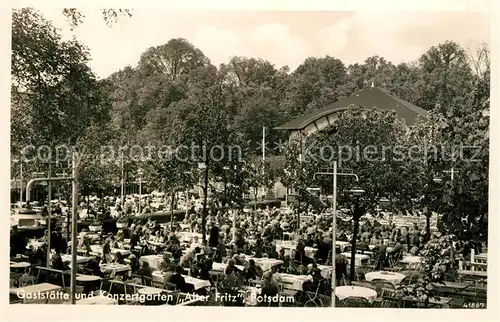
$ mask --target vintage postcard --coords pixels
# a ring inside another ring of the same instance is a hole
[[[106,306],[106,310],[143,306],[190,311],[190,307],[217,308],[250,308],[301,314],[313,308],[341,312],[350,308],[375,309],[412,309],[422,313],[434,308],[479,315],[496,305],[490,298],[492,250],[489,229],[490,138],[491,14],[482,7],[450,11],[386,10],[191,10],[138,6],[125,8],[19,6],[8,10],[11,17],[10,135],[10,197],[9,310],[32,304],[56,304],[51,310],[78,305]]]

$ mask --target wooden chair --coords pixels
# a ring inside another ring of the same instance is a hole
[[[37,280],[38,279],[34,276],[30,275],[24,275],[19,278],[19,287],[24,287],[28,285],[35,285]]]
[[[319,281],[319,282],[315,292],[305,292],[306,295],[308,299],[303,306],[308,307],[324,307],[324,305],[320,297],[319,296],[319,292],[321,287],[324,283],[324,281],[323,280]]]
[[[10,286],[11,288],[18,287],[19,285],[19,279],[24,275],[21,273],[10,273]]]

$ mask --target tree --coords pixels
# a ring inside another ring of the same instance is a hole
[[[213,166],[223,161],[228,154],[227,150],[231,148],[233,128],[228,106],[228,100],[223,89],[223,83],[225,79],[225,75],[221,73],[213,66],[199,68],[193,71],[188,79],[188,94],[186,98],[172,104],[173,117],[172,126],[172,140],[178,148],[189,149],[189,159],[194,163],[199,163],[203,179],[203,188],[202,235],[205,240],[208,190],[211,171]]]
[[[440,112],[444,114],[452,112],[450,108],[459,109],[463,106],[467,106],[470,102],[468,93],[472,91],[473,78],[471,68],[467,56],[466,51],[455,42],[448,41],[432,47],[424,54],[419,59],[422,81],[419,88],[420,96],[418,100],[413,103],[425,109],[430,110],[437,106],[440,106]]]
[[[331,103],[345,97],[345,91],[342,85],[344,84],[346,76],[346,69],[343,63],[338,59],[328,56],[321,58],[309,57],[291,74],[291,83],[288,88],[286,96],[282,103],[282,110],[286,113],[287,117],[294,117],[308,112],[315,109],[322,108]]]
[[[131,17],[132,13],[130,9],[101,9],[102,16],[107,25],[110,26],[118,21],[122,17]],[[68,20],[72,29],[78,26],[83,23],[85,18],[85,14],[80,10],[76,8],[64,8],[62,13]]]
[[[348,209],[353,221],[353,229],[350,279],[353,280],[355,271],[355,251],[358,235],[360,218],[368,212],[374,212],[380,201],[384,197],[395,202],[402,202],[410,197],[405,195],[405,189],[399,189],[401,178],[405,178],[410,175],[404,166],[407,161],[404,154],[398,151],[398,143],[406,132],[406,125],[396,116],[395,112],[385,112],[352,107],[352,109],[340,113],[334,127],[329,131],[325,131],[307,139],[304,143],[302,151],[301,165],[295,178],[303,178],[303,183],[313,179],[314,173],[325,168],[331,168],[331,162],[336,159],[342,172],[351,172],[357,175],[360,181],[356,183],[349,177],[338,177],[338,206]],[[331,177],[316,177],[317,182],[324,187],[331,187]],[[357,197],[349,192],[358,184],[365,190],[363,197]]]
[[[176,80],[179,76],[188,74],[191,71],[199,67],[209,66],[210,62],[209,59],[197,48],[186,40],[181,38],[171,39],[167,44],[155,47],[152,47],[142,54],[139,63],[139,70],[147,76],[162,74],[167,76],[172,80]]]
[[[36,148],[44,145],[49,147],[50,153],[47,160],[55,161],[57,152],[71,152],[75,146],[82,150],[82,140],[96,127],[105,123],[108,118],[109,107],[106,100],[106,94],[103,82],[98,82],[88,65],[89,55],[85,47],[74,40],[64,41],[53,25],[35,10],[26,8],[13,10],[12,37],[12,81],[11,85],[12,101],[12,132],[11,136],[12,154],[18,156],[23,153],[22,148],[32,145]],[[41,164],[39,158],[34,158],[30,165],[25,167],[25,171],[46,171],[45,166]],[[66,148],[55,150],[63,144]],[[69,155],[62,155],[61,157],[69,159]]]

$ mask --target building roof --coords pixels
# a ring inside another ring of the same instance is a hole
[[[380,88],[376,87],[371,87],[362,90],[342,100],[336,102],[324,108],[310,112],[275,128],[279,130],[290,130],[295,131],[302,130],[315,121],[327,115],[347,109],[354,105],[366,108],[374,108],[380,110],[393,110],[410,125],[414,124],[418,117],[426,117],[428,112],[425,110],[415,105],[395,96]]]

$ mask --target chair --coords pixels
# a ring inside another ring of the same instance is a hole
[[[352,308],[353,307],[370,307],[372,306],[369,301],[364,298],[360,297],[350,297],[341,301],[343,305],[341,306],[344,307],[348,307]]]
[[[19,278],[19,287],[24,287],[28,285],[35,285],[37,280],[38,279],[34,276],[30,275],[24,275]]]
[[[10,286],[11,288],[16,287],[19,285],[19,279],[24,275],[21,273],[11,273],[10,276]]]
[[[317,287],[315,292],[314,293],[310,292],[305,292],[305,293],[308,298],[304,305],[306,307],[323,307],[324,305],[320,297],[319,296],[319,292],[321,287],[324,282],[324,280],[320,280]]]

